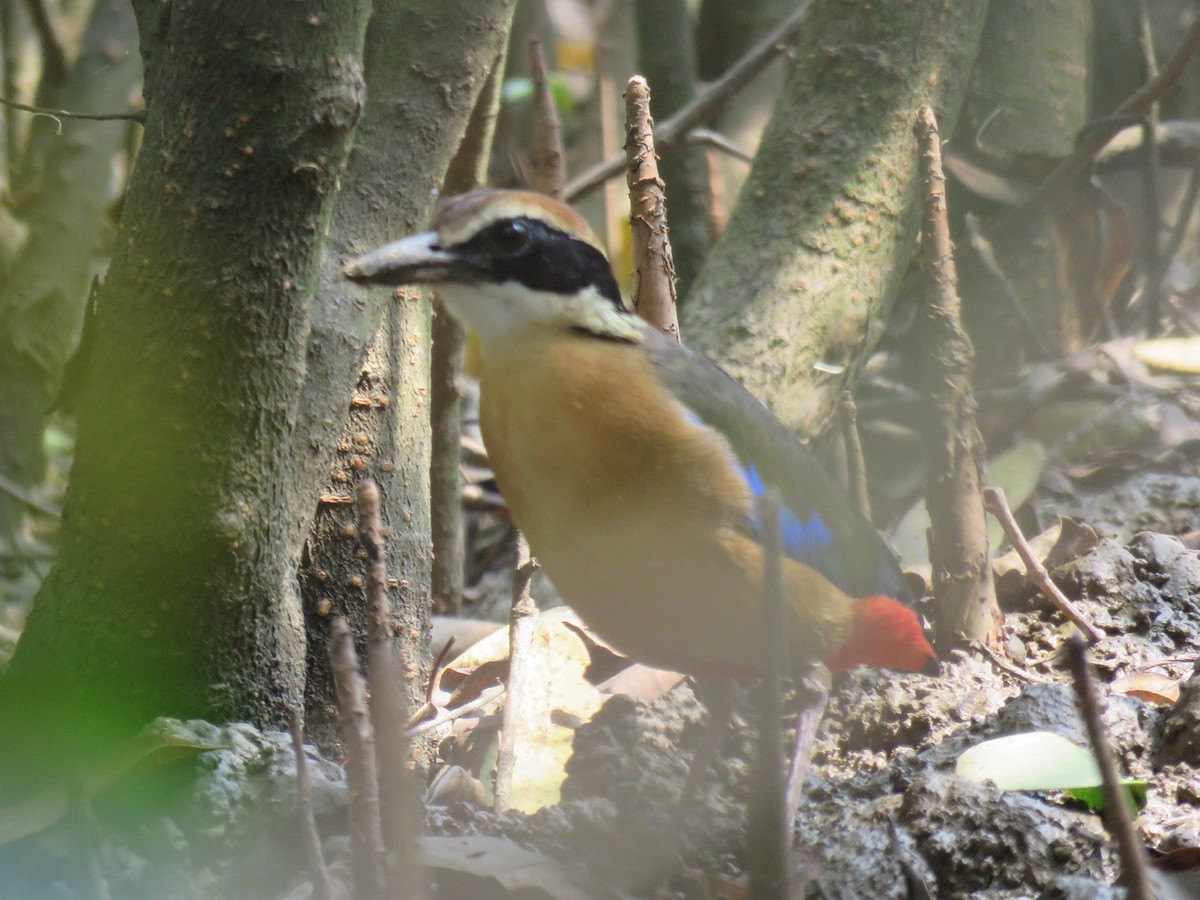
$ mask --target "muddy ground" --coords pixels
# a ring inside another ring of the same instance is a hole
[[[1108,897],[1117,872],[1115,851],[1099,816],[1061,794],[1004,792],[958,778],[953,771],[959,753],[985,739],[1030,730],[1052,730],[1086,747],[1086,735],[1060,652],[1064,632],[1059,615],[1034,604],[1007,617],[1010,640],[1026,658],[1023,678],[982,657],[963,654],[945,662],[940,677],[860,670],[836,682],[797,824],[796,878],[808,881],[808,897],[902,899],[927,894],[939,898]],[[685,687],[650,709],[629,701],[611,704],[578,737],[562,814],[573,840],[562,847],[608,878],[623,869],[653,868],[664,823],[662,812],[684,770],[660,748],[686,743],[701,717]],[[1158,660],[1192,656],[1200,646],[1200,555],[1168,536],[1142,532],[1127,543],[1112,537],[1055,575],[1091,621],[1109,635],[1090,650],[1101,683]],[[1148,801],[1136,822],[1150,848],[1200,847],[1200,678],[1193,678],[1180,703],[1170,709],[1127,696],[1108,696],[1104,721],[1124,774],[1148,781]],[[692,821],[688,864],[720,879],[736,880],[744,859],[743,818],[752,735],[744,726],[730,736],[719,783],[705,813]],[[709,881],[675,877],[666,896],[716,896]],[[1184,661],[1159,668],[1184,679],[1193,663]]]
[[[1014,665],[1005,666],[977,653],[946,659],[939,677],[862,670],[836,679],[798,817],[792,866],[799,896],[818,898],[1116,898],[1117,854],[1100,817],[1061,792],[1008,793],[955,776],[957,755],[984,739],[1029,730],[1051,730],[1087,746],[1062,656],[1063,618],[1029,594],[1010,601],[1006,625]],[[689,817],[677,865],[670,815],[706,714],[686,683],[650,705],[618,695],[578,731],[561,804],[533,815],[494,815],[462,802],[427,809],[427,831],[465,841],[461,857],[479,852],[478,835],[498,837],[502,855],[530,851],[516,866],[522,873],[498,878],[453,864],[436,867],[440,898],[555,897],[742,898],[747,839],[744,822],[753,747],[753,691],[745,692],[738,726],[730,732],[700,808]],[[0,847],[0,897],[96,897],[88,869],[100,869],[114,898],[304,898],[312,895],[295,827],[294,762],[286,736],[198,724],[195,733],[234,746],[167,770],[149,790],[127,785],[99,798],[82,838],[77,816],[38,837]],[[1055,571],[1055,578],[1106,637],[1090,650],[1106,701],[1105,723],[1123,773],[1148,782],[1147,801],[1135,824],[1155,853],[1200,847],[1200,676],[1189,677],[1200,642],[1200,555],[1167,535],[1139,531],[1121,515],[1136,503],[1103,509],[1108,536],[1086,555]],[[342,772],[333,761],[313,759],[318,819],[337,888],[347,884],[349,851]],[[1112,679],[1166,659],[1155,670],[1184,683],[1182,697],[1173,707],[1107,692]],[[1135,516],[1179,528],[1176,506],[1163,503],[1140,506]],[[1160,498],[1187,497],[1196,484],[1165,485],[1157,476],[1147,482]],[[131,794],[162,796],[152,814],[128,811]],[[1175,881],[1176,896],[1200,896],[1200,887]],[[430,856],[455,852],[453,844],[428,845]],[[1101,515],[1080,506],[1078,515]]]

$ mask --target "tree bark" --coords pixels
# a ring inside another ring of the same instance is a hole
[[[454,0],[431,6],[418,0],[378,2],[366,39],[367,103],[344,176],[323,271],[318,309],[308,352],[308,373],[294,453],[302,465],[297,474],[315,484],[325,479],[324,498],[350,498],[362,476],[370,476],[380,485],[393,583],[390,596],[398,645],[412,667],[406,673],[415,703],[424,685],[431,592],[429,362],[431,322],[429,296],[407,290],[398,300],[382,290],[364,290],[340,278],[344,259],[424,227],[444,176],[466,129],[471,112],[506,39],[515,0]],[[300,556],[306,630],[309,642],[307,704],[310,729],[323,741],[332,737],[332,675],[324,649],[332,614],[350,619],[361,644],[366,625],[359,551],[353,536],[354,509],[342,501],[322,503],[304,551]],[[316,492],[300,498],[293,516],[311,515]]]
[[[324,476],[334,467],[334,491],[351,493],[337,473],[360,470],[352,457],[361,455],[385,492],[397,586],[413,589],[394,600],[402,638],[421,641],[428,596],[427,428],[424,405],[429,306],[420,300],[402,304],[343,284],[336,271],[342,258],[412,229],[426,215],[492,54],[476,54],[471,38],[503,41],[505,19],[466,31],[463,4],[443,4],[444,19],[414,1],[378,15],[372,53],[381,83],[346,176],[337,221],[332,207],[362,100],[361,51],[369,4],[326,1],[300,9],[273,7],[269,16],[232,2],[137,6],[146,69],[147,135],[125,206],[122,237],[101,295],[94,346],[80,404],[78,449],[64,519],[60,560],[42,587],[0,695],[4,750],[19,750],[17,737],[80,754],[162,715],[278,721],[304,688],[306,640],[296,570]],[[362,411],[370,397],[369,453],[337,455],[347,405]],[[361,605],[361,587],[345,569],[332,568],[339,603]],[[334,522],[316,532],[311,547],[352,546]],[[364,348],[379,333],[373,358],[363,366]]]
[[[100,297],[87,376],[80,390],[77,451],[64,513],[59,560],[41,588],[3,686],[4,735],[21,736],[33,721],[55,721],[62,733],[23,735],[77,754],[127,733],[155,715],[241,717],[273,722],[298,700],[303,682],[304,636],[291,556],[291,504],[311,486],[293,480],[288,449],[305,372],[305,351],[321,256],[339,175],[362,103],[361,48],[369,4],[334,0],[252,14],[244,3],[185,1],[166,6],[137,4],[147,103],[146,136],[125,204],[120,239]]]
[[[795,62],[764,138],[755,166],[722,241],[714,249],[683,311],[682,327],[692,345],[720,362],[794,428],[811,434],[828,417],[839,394],[879,336],[916,238],[918,169],[910,128],[915,109],[927,102],[945,111],[949,121],[960,105],[987,4],[980,0],[952,3],[941,0],[906,0],[865,9],[847,0],[825,0],[814,6],[795,52]]]
[[[916,133],[922,161],[923,199],[922,246],[928,282],[917,329],[922,346],[923,392],[936,414],[925,443],[929,461],[925,501],[930,516],[929,549],[936,611],[937,652],[944,659],[951,650],[979,640],[995,647],[1001,642],[1002,617],[993,582],[983,497],[986,480],[986,447],[976,423],[977,406],[972,386],[974,350],[961,322],[961,308],[946,205],[946,187],[940,149],[940,134],[933,110],[925,106],[918,114]]]

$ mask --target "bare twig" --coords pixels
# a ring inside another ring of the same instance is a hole
[[[1037,205],[1057,198],[1060,192],[1069,188],[1114,135],[1127,125],[1130,117],[1142,117],[1173,88],[1182,76],[1192,57],[1200,48],[1200,16],[1197,16],[1172,57],[1157,74],[1120,104],[1106,120],[1088,128],[1077,143],[1074,153],[1052,170],[1032,193],[1029,202]],[[1026,214],[1023,210],[1020,214],[1023,220]]]
[[[380,798],[380,825],[386,853],[390,897],[414,898],[423,895],[415,842],[419,827],[418,792],[412,782],[410,749],[406,729],[408,717],[407,676],[398,661],[392,635],[392,618],[388,598],[387,565],[380,492],[373,479],[363,479],[358,488],[359,540],[367,555],[365,586],[367,603],[367,676],[371,697],[370,714],[372,727],[377,738],[377,776]]]
[[[691,0],[635,0],[631,3],[638,72],[653,89],[656,117],[664,119],[695,100],[700,90],[697,74],[695,28],[690,11],[695,7]],[[674,153],[658,161],[659,176],[665,183],[667,203],[670,208],[674,267],[678,294],[684,296],[695,281],[712,241],[709,219],[709,177],[706,150],[689,140]]]
[[[839,397],[837,408],[838,420],[841,428],[845,452],[849,492],[864,517],[869,521],[872,517],[863,452],[857,425],[857,410],[851,391],[842,391]]]
[[[802,0],[791,15],[692,102],[659,125],[656,135],[658,152],[664,155],[674,151],[683,141],[690,130],[717,113],[737,92],[762,71],[794,36],[802,24],[812,0]],[[568,182],[564,190],[564,197],[573,203],[619,174],[625,167],[625,156],[614,156],[592,166]]]
[[[0,492],[7,494],[14,499],[33,510],[55,518],[61,517],[61,510],[54,506],[36,498],[21,486],[10,480],[7,476],[0,474]]]
[[[984,493],[985,507],[999,522],[1027,568],[1027,576],[1039,586],[1049,600],[1061,610],[1080,630],[1087,638],[1089,643],[1094,643],[1104,637],[1103,633],[1096,629],[1062,592],[1050,577],[1046,569],[1036,557],[1023,535],[1008,506],[1003,490],[989,487]]]
[[[748,815],[748,870],[751,896],[770,900],[787,897],[787,864],[791,825],[787,820],[786,787],[784,783],[782,743],[782,678],[786,669],[787,631],[782,541],[779,502],[775,496],[768,494],[759,499],[758,506],[763,552],[762,596],[763,612],[761,625],[763,644],[762,699],[758,715],[758,744],[753,773],[753,785]]]
[[[288,723],[296,764],[298,802],[301,820],[302,841],[313,884],[313,900],[330,900],[332,893],[328,871],[321,848],[319,834],[315,820],[311,794],[311,781],[303,738],[303,726],[299,708],[293,706],[288,709]]]
[[[562,124],[548,80],[546,65],[540,42],[532,39],[528,45],[534,92],[533,103],[536,160],[535,183],[537,190],[552,197],[561,198],[566,180],[566,166],[562,132]]]
[[[749,164],[753,162],[754,157],[748,153],[732,140],[719,132],[708,129],[697,128],[690,131],[685,138],[687,144],[702,146],[713,149],[742,162]]]
[[[630,198],[634,276],[633,305],[639,316],[677,341],[680,337],[676,306],[676,278],[668,234],[664,185],[659,176],[650,108],[650,93],[645,78],[635,76],[628,81],[626,92],[626,124],[627,180]]]
[[[0,104],[22,111],[55,119],[70,119],[96,121],[111,121],[118,120],[136,122],[145,125],[145,111],[140,111],[121,113],[97,114],[78,113],[66,110],[41,107],[24,104],[0,97]]]
[[[596,47],[596,73],[601,145],[604,149],[618,144],[618,93],[611,60],[611,46],[602,40]],[[603,186],[604,243],[610,257],[616,260],[624,239],[624,224],[625,218],[622,208],[625,199],[620,184],[614,180],[608,179],[593,186]],[[574,202],[579,197],[572,197],[569,184],[564,186],[563,197],[567,202]],[[598,21],[597,32],[603,34],[604,30]],[[593,9],[601,9],[601,4],[593,4]]]
[[[983,652],[996,667],[1030,683],[1046,683],[1047,679],[1043,678],[1032,673],[999,656],[986,642],[975,642],[971,645]]]
[[[465,331],[447,311],[439,307],[434,311],[431,329],[430,390],[431,451],[430,462],[430,504],[433,557],[431,564],[431,593],[434,613],[453,614],[461,607],[464,584],[465,544],[462,504],[462,485],[460,455],[462,372],[465,341]]]
[[[475,699],[452,709],[439,709],[434,718],[416,723],[412,723],[405,733],[410,739],[429,732],[459,718],[463,717],[491,703],[508,689],[503,685],[495,685],[481,691]]]
[[[346,775],[349,794],[351,844],[356,895],[364,900],[381,900],[385,895],[385,855],[381,824],[374,736],[367,707],[365,682],[360,673],[351,630],[345,618],[337,616],[331,624],[329,654],[336,687],[339,727],[346,753]]]
[[[1129,900],[1153,900],[1154,894],[1150,882],[1145,851],[1131,821],[1125,789],[1120,784],[1113,754],[1104,732],[1097,696],[1088,669],[1087,653],[1083,640],[1076,634],[1067,639],[1068,656],[1079,706],[1101,774],[1105,799],[1106,821],[1117,842],[1122,868],[1121,880],[1126,888]]]
[[[434,613],[456,613],[461,606],[464,584],[465,554],[461,468],[461,419],[462,379],[465,333],[455,318],[439,308],[435,312],[431,326],[430,393],[431,452],[429,465],[431,537],[433,552],[431,567],[431,592]],[[506,52],[503,43],[469,118],[463,139],[444,177],[443,194],[450,195],[465,192],[484,183],[499,105]]]
[[[530,593],[531,580],[538,567],[537,562],[531,556],[528,544],[523,534],[518,533],[516,566],[513,575],[513,596],[509,627],[509,665],[508,691],[504,710],[494,784],[494,810],[501,811],[507,809],[515,765],[516,735],[522,721],[522,701],[528,694],[531,675],[530,657],[538,625],[537,610]]]
[[[111,900],[111,892],[101,866],[98,850],[99,844],[99,831],[86,785],[78,773],[72,770],[68,773],[67,782],[68,802],[70,807],[68,816],[80,856],[79,866],[85,882],[83,886],[88,900]]]
[[[929,543],[933,590],[937,605],[937,645],[942,656],[954,647],[975,640],[999,642],[1002,618],[996,598],[989,557],[983,499],[985,448],[975,420],[976,403],[971,383],[974,359],[973,348],[963,326],[946,206],[945,183],[937,122],[931,107],[920,109],[916,126],[924,189],[922,235],[928,282],[928,297],[921,326],[929,366],[926,377],[926,392],[935,409],[936,425],[926,440],[930,455],[930,475],[925,493],[931,522]]]

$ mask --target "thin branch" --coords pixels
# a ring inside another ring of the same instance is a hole
[[[345,749],[347,782],[349,790],[350,833],[356,896],[364,900],[381,900],[385,895],[385,853],[382,834],[374,736],[367,707],[365,682],[359,671],[352,632],[345,618],[337,617],[331,622],[329,652],[336,687],[339,728]]]
[[[1094,643],[1104,637],[1104,633],[1097,630],[1062,592],[1050,577],[1046,569],[1034,554],[1009,509],[1004,492],[998,488],[988,488],[984,493],[985,507],[999,522],[1027,568],[1027,577],[1039,586],[1049,600],[1063,612],[1080,630],[1087,638],[1089,643]]]
[[[299,708],[294,706],[288,709],[288,723],[296,764],[297,793],[301,819],[301,829],[305,855],[313,885],[313,900],[330,900],[332,892],[328,871],[321,848],[319,834],[316,824],[311,794],[311,780],[303,738],[303,726]]]
[[[696,128],[687,133],[685,140],[686,144],[708,147],[747,164],[751,164],[755,158],[733,141],[721,133],[710,129]]]
[[[1105,801],[1106,821],[1117,842],[1122,868],[1121,880],[1127,891],[1128,900],[1153,900],[1155,893],[1151,887],[1145,851],[1131,821],[1126,792],[1120,783],[1113,754],[1104,732],[1097,696],[1088,669],[1087,651],[1080,636],[1072,635],[1067,641],[1068,656],[1078,703],[1101,774]]]
[[[87,789],[83,781],[76,772],[70,771],[67,780],[68,801],[70,808],[68,817],[72,827],[81,859],[80,867],[88,900],[111,900],[111,892],[100,862],[99,853],[99,830]]]
[[[4,475],[0,473],[0,492],[7,494],[14,499],[33,510],[55,518],[61,518],[61,509],[38,499]]]
[[[433,551],[431,567],[431,593],[434,612],[452,614],[461,608],[464,583],[465,557],[461,465],[461,419],[462,377],[465,341],[464,330],[453,317],[438,307],[434,312],[431,328],[430,395],[431,448],[429,465],[431,536]],[[506,51],[502,44],[469,118],[464,136],[444,178],[443,195],[450,195],[468,191],[484,183],[497,118]]]
[[[0,104],[22,111],[55,119],[71,119],[95,121],[133,121],[145,125],[145,111],[122,113],[96,114],[78,113],[65,110],[40,107],[24,104],[0,97]],[[61,122],[58,129],[61,134]]]
[[[938,125],[933,111],[928,105],[919,111],[915,128],[921,164],[923,187],[922,234],[928,298],[922,311],[921,331],[927,363],[925,391],[935,411],[936,425],[926,437],[931,469],[926,488],[926,502],[931,522],[929,543],[933,590],[937,606],[937,645],[943,655],[954,647],[975,640],[998,642],[1002,617],[996,598],[989,556],[983,498],[985,448],[975,418],[976,402],[971,383],[974,360],[973,347],[962,323],[956,271],[949,228]]]
[[[618,108],[616,80],[613,71],[611,46],[604,40],[597,43],[595,65],[599,108],[600,146],[604,148],[615,146],[618,140]],[[610,178],[593,186],[603,186],[604,243],[610,257],[615,259],[623,243],[625,218],[623,207],[625,200],[620,184]],[[596,30],[598,34],[605,34],[604,20],[611,11],[611,7],[607,13],[597,14]],[[567,202],[575,202],[569,184],[564,186],[563,197]],[[602,8],[600,4],[593,3],[593,9],[599,12]]]
[[[1001,657],[984,641],[973,642],[972,647],[981,650],[996,667],[1030,683],[1046,683],[1047,679],[1041,677],[1024,669]]]
[[[1158,261],[1158,267],[1146,284],[1146,290],[1159,294],[1163,283],[1177,255],[1188,232],[1188,227],[1194,214],[1197,202],[1200,197],[1200,156],[1196,156],[1190,169],[1184,197],[1179,207],[1178,217],[1169,235]]]
[[[413,724],[407,729],[406,734],[410,739],[429,732],[459,718],[463,717],[491,703],[507,690],[505,685],[499,684],[485,689],[473,700],[453,709],[439,709],[434,718]]]
[[[412,784],[410,747],[406,732],[408,718],[407,673],[399,664],[392,636],[392,618],[388,595],[387,560],[380,491],[372,479],[363,479],[358,488],[359,540],[367,556],[365,584],[367,604],[367,677],[371,698],[370,711],[371,725],[376,736],[376,774],[379,788],[381,833],[386,850],[389,896],[410,898],[422,895],[415,844],[420,821],[416,790]]]
[[[1159,233],[1162,221],[1160,206],[1160,153],[1156,137],[1159,124],[1159,103],[1151,104],[1141,124],[1142,131],[1143,183],[1144,204],[1140,254],[1140,270],[1146,313],[1147,330],[1150,336],[1157,334],[1161,327],[1161,281],[1154,277],[1159,268]],[[1138,0],[1138,37],[1147,79],[1152,79],[1158,75],[1157,59],[1147,0]]]
[[[530,593],[530,582],[539,565],[531,556],[528,544],[523,534],[517,533],[517,558],[513,576],[513,594],[509,628],[509,656],[510,660],[507,695],[503,717],[493,791],[495,811],[507,810],[515,766],[516,736],[522,721],[522,701],[529,691],[532,674],[530,657],[538,625],[537,610]]]
[[[652,119],[650,113],[650,90],[643,76],[635,76],[628,80],[626,92],[626,129],[627,181],[629,192],[634,276],[633,306],[639,316],[678,342],[680,338],[676,304],[676,279],[668,232],[664,184],[659,176]]]
[[[656,134],[658,152],[663,155],[673,152],[684,140],[689,131],[718,112],[737,92],[759,74],[792,39],[799,29],[813,0],[801,0],[796,10],[783,22],[691,103],[685,106],[659,125]],[[613,156],[589,168],[567,183],[564,190],[565,200],[575,202],[622,172],[625,166],[625,156]]]
[[[547,195],[562,199],[566,177],[566,160],[562,134],[562,124],[548,79],[546,64],[540,41],[532,39],[529,43],[529,53],[534,92],[533,97],[536,160],[535,183],[537,190]]]

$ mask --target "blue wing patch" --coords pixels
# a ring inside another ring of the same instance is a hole
[[[802,561],[810,561],[832,542],[833,535],[821,516],[815,512],[807,519],[802,519],[784,505],[780,511],[780,527],[785,552],[789,557]],[[755,466],[751,464],[741,467],[742,475],[755,499],[764,495],[767,489]],[[749,515],[751,526],[756,533],[762,530],[756,510]]]
[[[824,570],[825,566],[818,565],[822,551],[832,543],[834,535],[820,514],[815,511],[808,519],[802,519],[785,504],[780,511],[780,527],[785,552],[788,557]],[[745,464],[738,458],[738,468],[755,501],[767,493],[767,488],[754,463]],[[757,504],[754,504],[748,516],[748,524],[756,535],[761,532],[761,523],[757,514]],[[708,428],[708,424],[690,409],[685,412],[687,419],[698,426]]]

